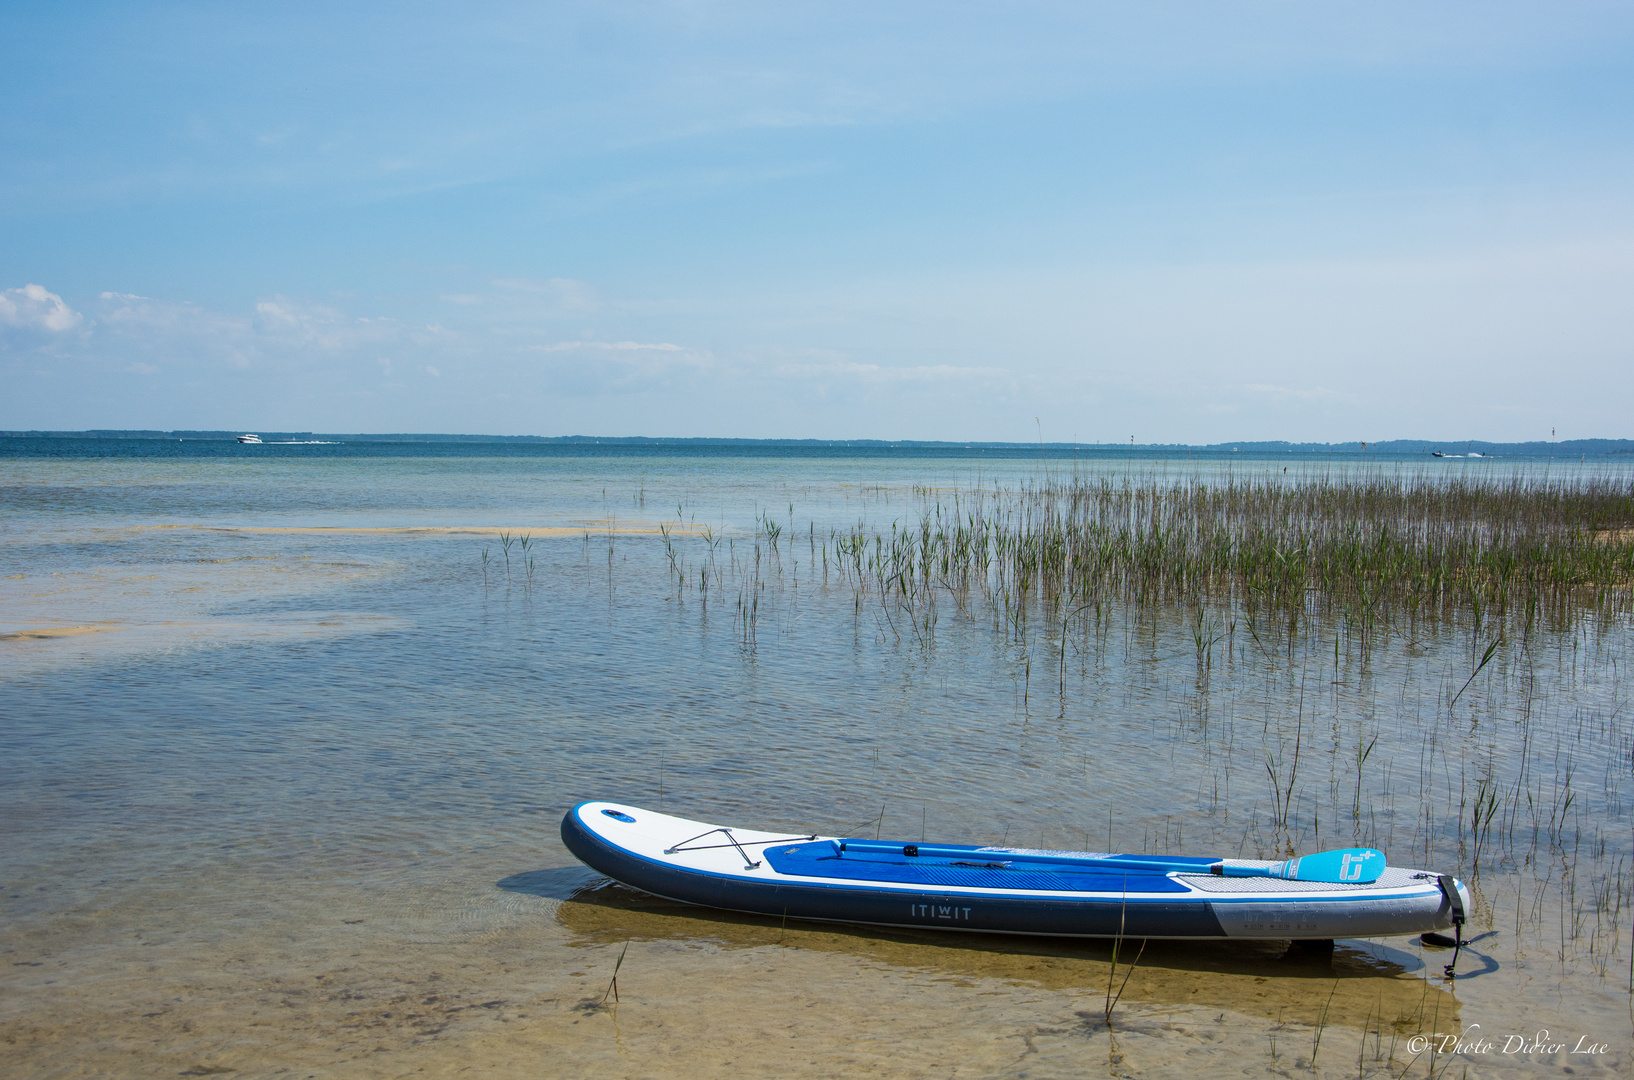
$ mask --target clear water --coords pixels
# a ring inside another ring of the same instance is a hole
[[[1024,640],[945,610],[931,645],[901,635],[886,613],[821,564],[826,529],[913,521],[924,499],[971,486],[1018,485],[1070,469],[1150,476],[1479,469],[1554,475],[1629,469],[1607,462],[1360,460],[1319,457],[1130,459],[780,450],[775,454],[462,446],[261,446],[12,440],[0,446],[0,809],[4,907],[0,1061],[14,1075],[339,1075],[426,1072],[813,1075],[882,1068],[899,1075],[1074,1075],[1103,1067],[1143,1075],[1318,1070],[1626,1073],[1631,1058],[1628,626],[1584,612],[1506,647],[1449,711],[1481,641],[1457,624],[1387,639],[1365,659],[1335,621],[1292,649],[1255,641],[1240,626],[1201,663],[1185,611],[1116,609],[1064,642]],[[620,799],[709,820],[794,830],[1227,855],[1369,842],[1403,863],[1457,872],[1475,883],[1479,906],[1458,982],[1438,977],[1447,956],[1409,939],[1340,943],[1334,957],[1285,956],[1283,945],[1147,946],[1106,1025],[1111,949],[1104,944],[921,935],[770,922],[663,904],[576,868],[556,836],[563,811],[592,796]],[[690,568],[704,565],[711,532],[723,584],[709,596],[673,587],[661,522]],[[738,616],[766,517],[785,527],[776,557],[761,540],[754,638]],[[1465,826],[1478,790],[1510,791],[1512,808],[1478,841]],[[1285,829],[1276,826],[1267,761],[1287,784],[1296,741],[1301,755]],[[1416,1054],[1419,1035],[1466,1031],[1495,1042]],[[530,533],[506,566],[496,528]],[[621,952],[617,1001],[601,1001]]]

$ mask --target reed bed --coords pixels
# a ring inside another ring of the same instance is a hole
[[[1216,484],[1195,480],[1141,484],[1111,478],[1075,479],[1012,491],[983,489],[925,501],[916,521],[884,530],[861,525],[829,534],[819,558],[858,586],[918,607],[940,590],[962,604],[979,595],[1015,624],[1042,608],[1054,612],[1113,599],[1143,604],[1214,598],[1257,610],[1299,611],[1311,604],[1337,606],[1362,624],[1398,614],[1435,617],[1456,609],[1535,615],[1576,602],[1626,606],[1634,571],[1634,483],[1624,480],[1446,480],[1429,478],[1333,480],[1232,479]]]

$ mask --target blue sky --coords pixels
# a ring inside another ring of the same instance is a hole
[[[10,2],[0,51],[0,428],[188,427],[290,430],[1140,441],[1630,437],[1634,428],[1634,8],[1619,4],[1250,3],[1104,4],[42,4]]]

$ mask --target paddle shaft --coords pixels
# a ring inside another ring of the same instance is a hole
[[[1094,858],[1068,855],[1019,853],[975,850],[969,848],[922,844],[901,844],[862,840],[844,840],[835,842],[843,852],[936,858],[978,863],[983,862],[1020,862],[1058,865],[1081,866],[1107,871],[1119,869],[1150,873],[1184,872],[1199,873],[1220,873],[1220,861],[1197,860],[1183,863],[1167,860],[1121,857]]]
[[[1071,855],[1016,853],[924,844],[898,844],[861,840],[833,841],[839,851],[937,858],[971,862],[1015,862],[1082,867],[1107,872],[1120,870],[1142,873],[1210,873],[1218,876],[1275,878],[1331,883],[1368,884],[1376,881],[1386,867],[1383,854],[1371,849],[1346,849],[1317,853],[1270,866],[1231,865],[1221,860],[1192,859],[1183,861],[1130,856],[1082,857]]]

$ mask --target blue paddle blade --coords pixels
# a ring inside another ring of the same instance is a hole
[[[1331,883],[1370,884],[1378,880],[1387,865],[1385,854],[1375,849],[1337,849],[1308,855],[1288,861],[1280,867],[1272,868],[1267,876],[1292,880]]]

